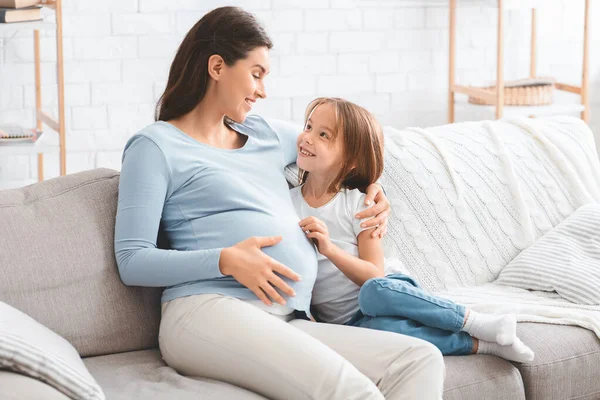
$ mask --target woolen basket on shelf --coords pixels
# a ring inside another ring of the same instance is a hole
[[[553,100],[553,96],[555,79],[550,77],[538,77],[534,78],[529,78],[505,82],[504,91],[504,105],[530,106],[539,105],[546,105],[551,104]],[[471,96],[469,96],[468,102],[472,104],[485,105],[494,105],[494,102]],[[482,89],[488,89],[492,94],[495,90],[496,86],[489,86]]]

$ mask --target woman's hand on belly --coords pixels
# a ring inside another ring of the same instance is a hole
[[[274,272],[276,272],[294,281],[298,281],[302,278],[294,271],[265,254],[261,249],[264,247],[273,246],[281,241],[281,236],[271,237],[259,237],[255,236],[242,241],[231,247],[225,248],[220,253],[219,268],[223,275],[231,275],[240,283],[252,291],[261,300],[267,305],[272,305],[270,298],[282,305],[286,304],[285,299],[276,291],[275,286],[291,297],[295,296],[294,290]]]

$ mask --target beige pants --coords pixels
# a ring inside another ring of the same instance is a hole
[[[288,323],[248,303],[232,297],[210,294],[179,298],[163,304],[159,338],[160,349],[165,362],[183,375],[205,377],[227,382],[253,391],[271,399],[313,399],[317,400],[384,399],[401,399],[438,400],[442,398],[444,367],[442,355],[436,347],[422,340],[394,333],[347,326],[318,323],[296,319]]]

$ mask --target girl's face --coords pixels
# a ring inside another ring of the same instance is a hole
[[[304,130],[299,136],[297,141],[298,151],[297,166],[306,171],[334,177],[340,172],[343,155],[343,150],[341,132],[334,138],[333,137],[335,126],[335,114],[333,104],[326,103],[317,106],[309,117]]]
[[[217,83],[218,100],[221,105],[223,113],[233,120],[239,123],[243,122],[258,98],[266,98],[266,93],[264,85],[264,78],[269,72],[269,51],[267,47],[257,47],[248,53],[248,56],[244,59],[240,59],[231,66],[224,65],[223,77]]]

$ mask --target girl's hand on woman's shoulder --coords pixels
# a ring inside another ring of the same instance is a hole
[[[374,203],[371,207],[357,214],[355,218],[360,219],[375,217],[362,223],[361,227],[378,227],[371,232],[371,237],[378,237],[383,238],[387,231],[387,223],[391,208],[388,200],[381,185],[377,183],[367,186],[365,201],[365,205],[370,205]]]
[[[327,257],[333,249],[333,245],[331,241],[327,226],[323,221],[313,216],[304,219],[299,222],[299,225],[305,233],[307,237],[313,240],[317,246],[319,252]]]
[[[301,277],[295,272],[267,255],[262,251],[262,247],[274,246],[281,241],[282,236],[275,237],[251,237],[231,247],[223,249],[220,256],[219,267],[223,275],[231,275],[239,282],[251,290],[261,300],[267,305],[272,306],[272,299],[283,306],[287,303],[275,288],[276,287],[291,297],[296,296],[294,290],[282,279],[274,272],[276,272],[294,281],[300,281]]]

